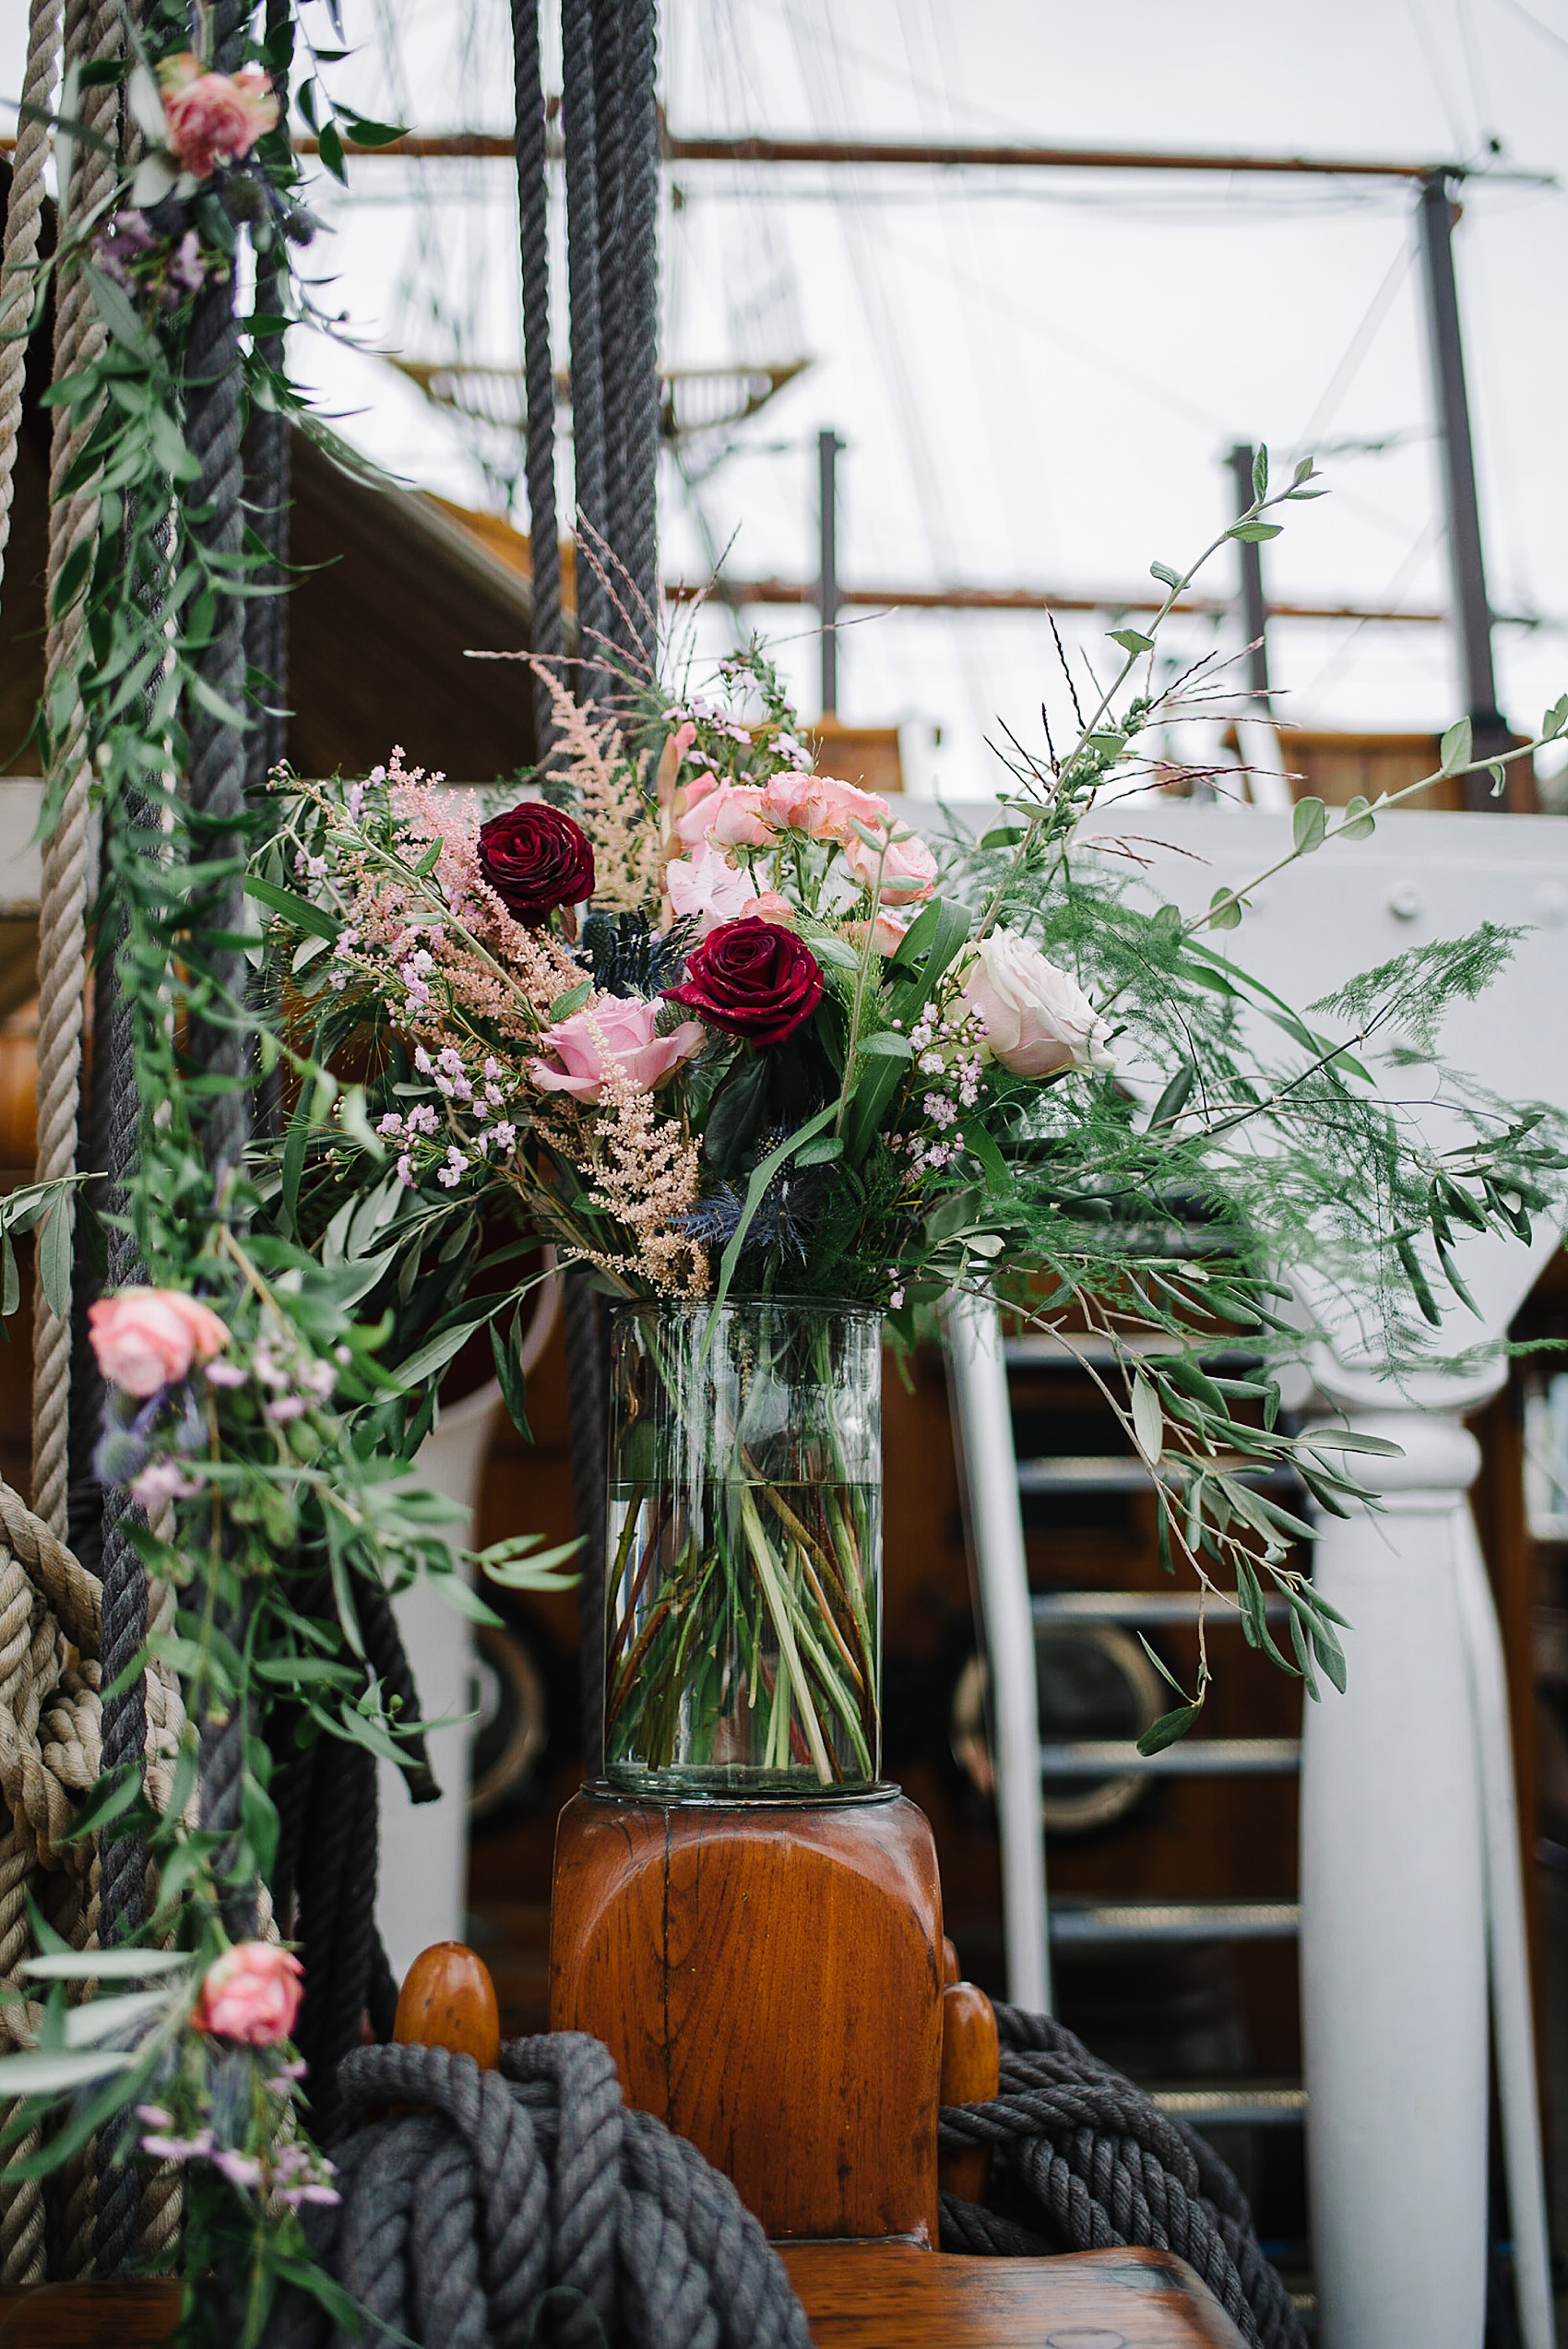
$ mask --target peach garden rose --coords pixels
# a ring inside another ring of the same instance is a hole
[[[193,2026],[199,2031],[253,2046],[271,2046],[291,2035],[302,1996],[303,1968],[297,1956],[273,1943],[252,1940],[229,1949],[208,1968],[192,2018]]]
[[[209,1308],[182,1291],[135,1286],[95,1302],[89,1310],[89,1338],[100,1370],[107,1383],[137,1399],[147,1399],[186,1376],[193,1362],[205,1366],[221,1353],[229,1343],[230,1330]]]

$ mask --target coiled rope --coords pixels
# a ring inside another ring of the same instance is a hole
[[[1173,2252],[1194,2269],[1254,2349],[1305,2349],[1305,2333],[1283,2282],[1258,2245],[1246,2199],[1226,2165],[1196,2132],[1163,2113],[1145,2093],[1100,2061],[1054,2020],[1000,2004],[996,2011],[1002,2047],[1000,2093],[993,2101],[943,2110],[940,2142],[947,2151],[984,2144],[992,2151],[991,2181],[983,2208],[943,2194],[942,2248],[956,2252],[1032,2255],[1138,2246]]]
[[[358,2337],[366,2349],[405,2339],[457,2349],[544,2343],[644,2348],[805,2349],[806,2323],[779,2263],[726,2180],[651,2117],[624,2108],[609,2051],[583,2035],[559,2034],[508,2044],[496,2075],[442,2047],[360,2047],[343,2059],[337,2085],[353,2130],[337,2148],[341,2208],[312,2216],[315,2251],[371,2319]],[[1254,2349],[1304,2349],[1304,2333],[1280,2278],[1261,2252],[1241,2190],[1211,2149],[1051,2020],[1002,2007],[1003,2084],[995,2101],[943,2112],[944,2145],[991,2147],[993,2176],[985,2209],[943,2196],[944,2251],[1036,2256],[1138,2246],[1171,2252],[1194,2267]],[[292,2296],[279,2307],[267,2349],[349,2349],[318,2305]]]
[[[19,1969],[34,1950],[27,1903],[30,1892],[46,1922],[77,1950],[99,1945],[99,1863],[93,1839],[69,1840],[78,1807],[101,1774],[101,1588],[9,1488],[0,1483],[0,1797],[6,1820],[0,1837],[0,1986],[18,1996],[0,2007],[0,2049],[29,2044],[42,2016]],[[95,2225],[91,2164],[78,2164],[60,2184],[0,2177],[0,2283],[40,2283],[46,2272],[46,2235],[56,2237],[47,2272],[66,2277],[92,2272]],[[153,1667],[142,1677],[145,1782],[156,1808],[169,1805],[184,1716],[177,1684],[162,1667]],[[135,2245],[143,2257],[166,2251],[179,2223],[178,2177],[161,2171],[142,2184],[131,2171]]]
[[[285,2294],[267,2336],[268,2349],[378,2349],[412,2340],[453,2349],[810,2349],[805,2319],[778,2258],[728,2182],[652,2118],[624,2107],[608,2050],[582,2035],[562,2034],[509,2043],[497,2074],[444,2048],[406,2046],[357,2049],[340,2067],[339,2088],[360,2127],[337,2151],[340,2208],[311,2214],[316,2253],[369,2315],[357,2335],[334,2327],[316,2303]]]
[[[97,543],[99,507],[95,493],[65,491],[65,480],[97,422],[98,406],[57,407],[51,449],[45,690],[51,751],[47,801],[57,812],[43,846],[39,940],[38,1118],[37,1171],[40,1181],[58,1180],[75,1171],[85,985],[89,770],[87,763],[85,717],[74,682],[86,623],[86,575],[79,567]],[[82,88],[74,101],[82,134],[75,139],[55,279],[54,382],[60,384],[100,357],[107,334],[93,307],[80,249],[71,247],[78,225],[114,186],[118,91],[110,85]],[[69,1441],[70,1317],[56,1313],[40,1286],[35,1300],[33,1345],[33,1501],[39,1514],[63,1538],[66,1526]],[[119,55],[125,31],[120,0],[67,0],[64,22],[64,57],[67,88],[72,67],[106,62]],[[69,1239],[75,1220],[68,1196],[53,1209]]]

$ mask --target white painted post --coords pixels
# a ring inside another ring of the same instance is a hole
[[[1488,2053],[1485,1881],[1480,1791],[1459,1578],[1479,1446],[1455,1414],[1365,1407],[1364,1382],[1351,1375],[1340,1394],[1322,1381],[1358,1427],[1400,1443],[1404,1457],[1353,1462],[1384,1506],[1321,1521],[1313,1564],[1316,1587],[1348,1619],[1349,1691],[1306,1706],[1301,1792],[1301,1997],[1316,2283],[1324,2349],[1479,2349],[1484,2328]]]
[[[949,1309],[948,1335],[987,1657],[995,1750],[993,1762],[1003,1880],[1004,1926],[1008,1996],[1013,2002],[1033,2011],[1051,2012],[1051,1996],[1035,1644],[1007,1382],[998,1313],[988,1302],[965,1295],[955,1298]]]

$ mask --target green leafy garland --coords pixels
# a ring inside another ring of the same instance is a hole
[[[160,0],[130,34],[131,53],[75,79],[121,83],[144,153],[93,213],[61,219],[55,255],[40,267],[30,327],[42,317],[49,273],[84,272],[108,338],[100,358],[49,390],[48,402],[96,421],[65,491],[97,496],[100,528],[59,576],[54,611],[82,607],[81,652],[38,719],[46,771],[54,776],[79,702],[106,848],[100,944],[123,924],[115,976],[130,1014],[130,1066],[117,1073],[141,1110],[123,1214],[148,1287],[202,1303],[220,1335],[156,1392],[113,1387],[98,1467],[146,1504],[133,1535],[152,1584],[174,1594],[175,1620],[147,1650],[178,1673],[191,1718],[240,1715],[245,1730],[240,1832],[225,1840],[196,1823],[197,1739],[187,1726],[167,1806],[155,1809],[133,1768],[103,1777],[82,1808],[75,1833],[143,1837],[158,1885],[142,1947],[76,1954],[34,1917],[42,1953],[26,1970],[50,1989],[36,2052],[0,2060],[0,2096],[20,2098],[0,2142],[8,2153],[42,2120],[45,2141],[8,2175],[55,2169],[127,2106],[139,2116],[126,2153],[183,2166],[186,2340],[258,2342],[280,2281],[316,2292],[346,2323],[356,2314],[313,2261],[299,2211],[331,2195],[286,2033],[297,1991],[284,1996],[256,2039],[225,2026],[213,1986],[237,1963],[287,1990],[287,1974],[229,1949],[224,1894],[267,1882],[278,1845],[267,1717],[282,1700],[298,1708],[302,1737],[339,1737],[401,1763],[412,1733],[366,1658],[361,1603],[430,1575],[463,1612],[495,1620],[462,1571],[478,1562],[516,1584],[550,1584],[564,1553],[533,1559],[526,1538],[476,1562],[453,1548],[453,1506],[411,1480],[407,1464],[432,1419],[439,1374],[456,1346],[422,1345],[431,1300],[405,1290],[400,1311],[366,1318],[363,1302],[387,1266],[386,1254],[302,1244],[266,1154],[215,1179],[199,1145],[210,1082],[186,1054],[192,1032],[238,1025],[254,1038],[255,1083],[279,1074],[294,1097],[293,1132],[362,1132],[356,1097],[223,982],[220,908],[236,868],[194,818],[183,789],[193,715],[248,726],[204,681],[201,663],[233,599],[267,592],[259,544],[226,559],[207,548],[190,493],[201,468],[189,444],[191,326],[202,287],[238,279],[243,242],[262,261],[276,310],[241,319],[245,400],[311,425],[303,399],[275,362],[283,327],[315,314],[291,262],[313,231],[283,120],[291,78],[327,168],[343,177],[345,138],[374,146],[399,135],[332,101],[320,72],[346,53],[315,48],[294,5],[246,53],[226,92],[206,84],[181,0]],[[13,1240],[48,1216],[51,1196],[30,1186],[0,1216],[6,1311],[18,1302]],[[213,155],[175,114],[181,93],[221,125],[246,110],[251,128]],[[43,1245],[39,1268],[57,1308],[68,1311],[70,1265]],[[90,1977],[117,1990],[69,2011],[65,1983]],[[266,822],[251,811],[246,851]]]

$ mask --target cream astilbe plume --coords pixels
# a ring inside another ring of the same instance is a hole
[[[573,811],[594,848],[596,908],[612,912],[659,911],[661,862],[660,824],[647,782],[647,753],[634,765],[613,717],[597,722],[552,672],[541,665],[540,670],[551,695],[558,734],[549,760],[573,793]]]

